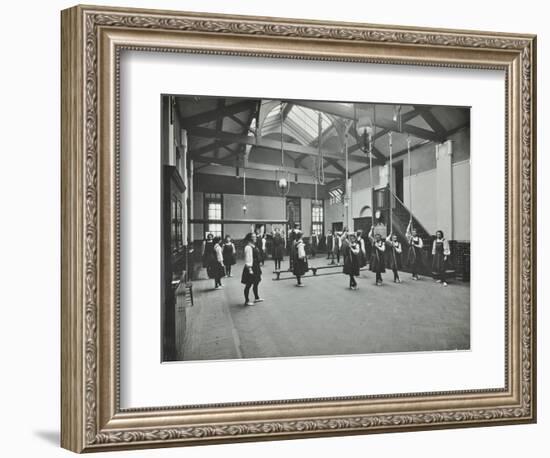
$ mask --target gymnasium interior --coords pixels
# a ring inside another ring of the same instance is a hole
[[[462,351],[470,349],[470,107],[298,100],[282,100],[182,95],[161,95],[162,241],[161,271],[162,361],[178,361],[292,357],[426,351]],[[351,232],[395,234],[403,247],[402,283],[393,283],[389,269],[380,288],[374,286],[374,274],[364,267],[357,278],[359,289],[351,292],[342,273],[342,260],[333,260],[327,249],[327,236],[347,230]],[[251,307],[243,306],[243,239],[250,231],[266,237],[266,252],[259,289],[264,301]],[[233,276],[223,278],[223,289],[215,288],[202,263],[203,242],[209,233],[216,237],[230,236],[237,250]],[[310,269],[303,278],[304,288],[296,288],[294,276],[289,270],[290,242],[279,270],[275,268],[271,255],[272,233],[278,229],[286,240],[295,226],[302,231]],[[448,288],[434,281],[431,273],[432,245],[436,231],[442,230],[451,247]],[[423,265],[419,281],[412,281],[406,257],[409,223],[423,240]]]

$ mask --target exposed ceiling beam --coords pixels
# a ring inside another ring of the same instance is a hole
[[[434,132],[414,126],[402,122],[401,128],[401,132],[409,134],[418,138],[438,142],[443,142],[445,139],[445,137],[441,136]],[[377,117],[376,121],[376,125],[385,129],[395,132],[400,132],[398,123],[392,120],[385,119]]]
[[[248,124],[244,121],[243,121],[234,115],[228,115],[227,117],[243,128],[245,132],[249,132],[254,134],[255,132],[250,128],[250,124]]]
[[[221,116],[217,118],[216,123],[216,130],[223,130],[224,117],[222,116]],[[217,100],[217,107],[219,112],[222,112],[225,106],[225,99],[221,98]],[[218,141],[218,146],[215,151],[215,157],[219,157],[220,149],[220,145]]]
[[[327,162],[338,170],[344,174],[345,174],[345,167],[344,167],[338,163],[338,161],[334,159],[325,157],[326,162]],[[325,176],[326,174],[328,172],[325,172]]]
[[[447,131],[445,127],[441,123],[432,112],[430,107],[424,106],[413,106],[419,112],[422,117],[434,132],[443,138],[447,138]]]
[[[298,100],[300,101],[293,101],[292,104],[302,106],[316,111],[320,111],[329,114],[337,116],[341,118],[349,119],[353,120],[355,115],[353,107],[341,104],[337,102],[330,102],[308,101]]]
[[[194,160],[197,163],[208,165],[234,168],[235,167],[243,167],[242,161],[239,161],[237,157],[231,158],[227,157],[218,159],[212,158],[198,158]],[[280,166],[248,161],[246,169],[274,172],[280,170]],[[287,167],[285,166],[284,170],[290,172],[288,173],[297,174],[303,176],[307,176],[311,177],[311,171],[303,168]],[[341,178],[343,174],[331,172],[325,172],[325,176],[329,178]]]
[[[218,146],[223,147],[228,146],[236,142],[231,141],[225,141],[221,140],[217,142],[215,141],[213,142],[195,149],[192,150],[193,155],[198,156],[203,155],[211,151],[215,150]]]
[[[253,100],[247,100],[227,106],[221,110],[218,108],[187,117],[180,117],[182,128],[187,129],[196,126],[214,121],[221,117],[239,113],[248,110],[253,109],[255,101]]]
[[[355,111],[353,107],[333,102],[301,101],[295,101],[294,104],[302,106],[346,119],[355,120]],[[422,139],[441,142],[446,138],[431,131],[406,124],[408,121],[422,113],[418,110],[414,109],[402,115],[401,122],[401,131]],[[384,130],[377,133],[376,138],[386,134],[390,131],[400,132],[397,122],[378,117],[377,116],[374,124]],[[360,147],[356,146],[350,152],[356,151]]]
[[[188,130],[188,135],[205,138],[209,138],[217,140],[221,140],[228,143],[235,143],[256,146],[277,151],[281,150],[281,142],[273,139],[261,138],[256,139],[254,136],[243,135],[200,127],[195,127]],[[285,151],[291,153],[313,155],[318,156],[318,149],[308,146],[285,142],[283,145]],[[337,153],[324,152],[324,157],[330,157],[337,160],[342,160],[343,156]],[[364,157],[350,155],[350,161],[365,163],[369,161]]]

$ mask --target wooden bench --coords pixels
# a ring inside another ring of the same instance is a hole
[[[314,276],[316,276],[318,270],[330,269],[335,268],[342,268],[344,264],[332,264],[334,265],[321,266],[309,267],[308,270],[312,272]],[[290,273],[292,277],[293,275],[291,270],[276,270],[273,272],[276,276],[277,277],[273,280],[278,280],[282,279],[280,278],[281,274],[286,273]]]

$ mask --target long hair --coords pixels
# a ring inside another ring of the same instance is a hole
[[[254,233],[250,232],[246,234],[245,239],[244,239],[246,243],[248,243],[252,242],[253,234]]]
[[[442,230],[437,230],[436,233],[436,240],[437,238],[438,233],[441,234],[441,240],[445,239],[444,238],[444,234]]]

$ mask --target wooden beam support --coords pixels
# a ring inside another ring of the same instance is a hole
[[[181,118],[182,128],[188,129],[192,127],[211,122],[217,120],[218,118],[238,113],[249,110],[254,109],[255,100],[247,100],[227,106],[221,110],[217,108],[216,109],[204,112],[185,118]]]
[[[446,129],[431,111],[431,107],[425,106],[414,106],[415,110],[419,112],[422,117],[434,132],[442,138],[447,138],[448,134]]]
[[[276,151],[280,151],[281,147],[280,141],[264,138],[257,139],[253,136],[242,135],[238,134],[200,127],[193,127],[188,130],[188,135],[221,140],[227,143],[234,143],[250,145]],[[285,142],[283,145],[286,152],[298,154],[314,155],[318,156],[318,149],[308,146]],[[342,155],[335,153],[324,152],[324,156],[339,160],[344,160]],[[357,156],[350,156],[351,161],[364,163],[368,162],[368,158]]]
[[[217,103],[217,107],[219,112],[222,113],[225,106],[225,99],[221,98],[219,98]],[[223,126],[224,116],[221,116],[217,118],[216,125],[216,130],[223,130]],[[215,157],[219,157],[220,144],[217,140],[218,145],[215,151]]]
[[[194,159],[194,163],[216,166],[235,168],[236,166],[243,167],[242,161],[241,161],[236,157],[229,155],[221,159],[209,158],[198,158]],[[248,161],[247,169],[274,172],[280,170],[280,166],[256,162]],[[285,165],[285,171],[294,174],[311,177],[311,171],[305,168],[287,167]],[[329,172],[325,172],[325,176],[332,178],[338,178],[343,175],[339,173]]]
[[[402,133],[407,133],[418,138],[438,142],[443,142],[446,138],[441,136],[434,132],[424,129],[415,126],[409,125],[402,121],[401,130]],[[392,120],[385,119],[377,117],[376,121],[376,125],[394,132],[400,132],[399,129],[398,123]]]

